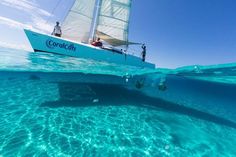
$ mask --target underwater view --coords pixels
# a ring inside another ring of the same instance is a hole
[[[174,69],[148,69],[82,59],[59,55],[44,53],[36,53],[19,50],[0,48],[0,157],[14,157],[18,156],[27,157],[70,157],[87,156],[110,157],[114,156],[119,157],[124,156],[139,157],[236,157],[236,99],[235,95],[236,87],[236,64],[228,64],[208,66],[200,66],[196,65]]]

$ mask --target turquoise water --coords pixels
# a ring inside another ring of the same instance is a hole
[[[230,64],[210,66],[193,66],[180,68],[172,70],[164,69],[158,69],[152,70],[85,60],[76,58],[40,53],[35,53],[1,48],[0,53],[0,157],[17,156],[53,156],[64,157],[73,156],[130,156],[134,157],[145,156],[184,157],[188,156],[199,157],[236,157],[236,99],[235,95],[236,87],[236,64]]]

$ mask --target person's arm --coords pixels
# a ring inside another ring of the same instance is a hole
[[[55,29],[55,27],[53,31],[51,34],[52,35],[54,35]]]
[[[60,26],[60,32],[62,36],[62,31]]]
[[[91,45],[96,46],[96,44],[94,40]]]

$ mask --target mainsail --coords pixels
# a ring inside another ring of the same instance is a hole
[[[98,36],[105,41],[114,46],[128,45],[128,33],[129,21],[131,4],[131,0],[102,0],[102,1],[98,14],[98,20],[96,30],[97,37]]]
[[[86,44],[89,40],[89,37],[94,37],[94,34],[113,46],[118,46],[132,44],[137,44],[128,42],[128,33],[130,12],[131,4],[131,0],[75,0],[73,5],[63,23],[62,28],[63,32],[62,37],[65,38],[80,42],[85,42]],[[96,5],[100,5],[97,8]]]
[[[63,32],[62,37],[68,39],[80,42],[88,42],[92,25],[93,17],[96,1],[97,0],[75,0],[75,1],[67,16],[64,21],[62,25],[62,28]]]

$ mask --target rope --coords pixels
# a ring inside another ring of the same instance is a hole
[[[128,53],[129,54],[134,55],[139,57],[142,55],[140,55],[142,50],[140,49],[131,48],[129,47],[127,51]]]
[[[53,15],[55,12],[55,11],[58,7],[62,0],[59,0],[53,9],[50,13]],[[46,24],[48,24],[48,23],[51,18],[51,17],[50,15],[46,21]]]

